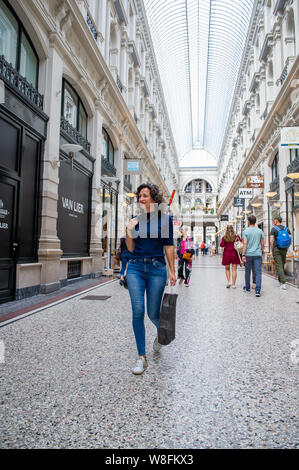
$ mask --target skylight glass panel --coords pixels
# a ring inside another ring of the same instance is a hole
[[[218,159],[240,65],[252,11],[254,0],[144,0],[145,7],[166,101],[179,158],[197,146],[202,146]]]

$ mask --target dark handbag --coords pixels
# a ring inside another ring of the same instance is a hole
[[[127,289],[128,289],[127,280],[127,276],[125,275],[123,280],[120,280],[120,285]]]
[[[175,339],[175,333],[176,311],[176,305],[178,294],[164,293],[160,314],[159,326],[158,331],[158,343],[162,345],[167,345]]]

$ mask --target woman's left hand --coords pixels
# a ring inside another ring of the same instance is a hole
[[[169,279],[170,281],[170,285],[173,286],[176,284],[176,277],[175,273],[170,273]]]

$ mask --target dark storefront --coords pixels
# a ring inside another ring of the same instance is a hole
[[[58,208],[57,235],[61,242],[61,249],[63,253],[62,258],[81,258],[89,256],[90,242],[91,207],[91,194],[94,158],[90,154],[90,144],[87,139],[87,125],[88,117],[84,107],[79,96],[73,87],[65,80],[63,80],[60,150],[59,184],[58,195]],[[68,279],[80,276],[82,271],[82,264],[79,259],[78,261],[70,260],[68,263]],[[63,151],[65,144],[70,144],[81,145],[82,150],[72,155]]]
[[[0,139],[1,143],[0,156],[0,303],[15,299],[16,263],[28,263],[37,261],[40,203],[40,185],[41,163],[48,117],[43,113],[43,97],[37,92],[38,64],[38,58],[30,40],[17,17],[9,7],[8,3],[0,0],[0,80],[4,82],[5,92],[5,102],[0,105]],[[16,39],[8,45],[7,40],[13,38]]]
[[[72,163],[67,159],[61,159],[60,164],[59,176],[58,209],[57,233],[61,243],[61,248],[63,252],[63,257],[80,257],[89,256],[90,226],[90,206],[91,176],[85,173],[74,164],[72,169]]]

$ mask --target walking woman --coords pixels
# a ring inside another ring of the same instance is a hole
[[[225,271],[227,280],[227,288],[231,287],[231,282],[230,280],[231,276],[230,269],[230,265],[232,265],[232,284],[232,288],[236,288],[237,269],[237,265],[240,265],[239,257],[234,247],[234,242],[238,240],[241,241],[240,237],[236,234],[232,225],[227,225],[226,232],[224,236],[221,241],[220,246],[224,248],[223,256],[222,259],[222,263],[225,267]]]
[[[169,279],[171,285],[175,285],[176,280],[174,262],[173,222],[170,216],[157,209],[163,201],[163,197],[158,186],[151,184],[143,184],[138,187],[136,195],[142,214],[131,219],[128,225],[126,233],[126,244],[132,256],[128,263],[127,272],[127,282],[130,295],[133,315],[133,326],[138,354],[138,359],[136,365],[132,370],[134,374],[138,375],[143,373],[147,366],[144,318],[145,310],[145,291],[146,293],[147,315],[158,330],[161,304],[167,277],[164,248],[170,269]],[[159,352],[162,346],[158,342],[158,338],[156,336],[153,347],[154,351]]]
[[[187,239],[185,230],[181,230],[181,239],[178,245],[177,251],[178,261],[178,278],[180,279],[179,283],[182,284],[184,280],[185,287],[189,287],[190,280],[192,268],[192,262],[195,251],[193,247],[193,242]]]

